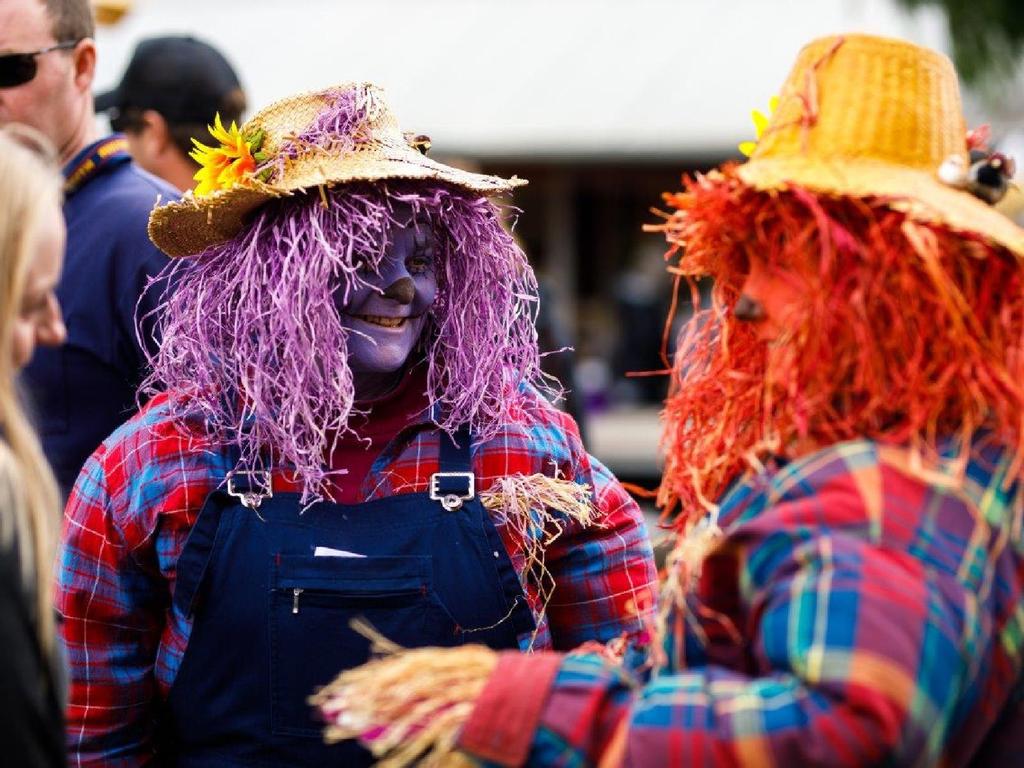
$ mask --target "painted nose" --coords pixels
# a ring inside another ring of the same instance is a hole
[[[384,298],[391,299],[401,304],[407,305],[412,303],[415,296],[415,285],[413,281],[410,277],[403,277],[389,285],[383,294]]]
[[[734,308],[733,313],[735,317],[739,320],[751,322],[757,322],[765,319],[766,315],[765,309],[761,303],[751,298],[745,294],[741,294]]]

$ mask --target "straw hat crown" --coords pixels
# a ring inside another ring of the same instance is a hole
[[[150,216],[149,233],[155,244],[172,257],[192,255],[237,236],[244,226],[248,215],[269,200],[316,187],[329,187],[350,182],[392,179],[413,179],[444,182],[484,195],[507,192],[527,181],[472,173],[433,161],[424,152],[430,141],[424,137],[413,138],[403,133],[380,88],[370,83],[349,83],[316,92],[301,94],[275,102],[252,117],[237,132],[237,139],[249,142],[257,159],[251,172],[208,194],[199,195],[189,192],[181,200],[156,208]]]
[[[778,105],[748,162],[738,169],[742,180],[761,190],[783,189],[792,184],[835,196],[881,197],[913,218],[982,236],[1024,257],[1024,231],[985,202],[940,180],[938,169],[953,158],[965,168],[969,165],[967,137],[956,73],[950,60],[940,53],[898,40],[855,34],[818,39],[803,48],[780,93]]]

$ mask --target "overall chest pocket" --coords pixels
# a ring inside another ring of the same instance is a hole
[[[331,681],[340,671],[362,664],[369,658],[369,641],[350,627],[351,620],[361,618],[388,639],[407,647],[455,644],[455,624],[434,593],[431,557],[317,557],[280,555],[273,558],[269,609],[271,652],[271,718],[274,733],[321,737],[322,723],[317,722],[306,700],[317,688]]]

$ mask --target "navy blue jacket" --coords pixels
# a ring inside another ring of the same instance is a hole
[[[135,331],[136,305],[142,318],[156,305],[161,292],[152,288],[144,293],[149,278],[158,274],[169,261],[147,237],[148,215],[158,200],[178,199],[178,190],[126,160],[105,165],[66,198],[64,211],[68,232],[64,270],[56,292],[68,330],[67,343],[60,348],[39,348],[23,375],[23,386],[34,409],[45,453],[66,496],[86,459],[107,436],[136,410],[136,389],[145,370],[145,358]],[[146,324],[147,345],[152,343],[152,322]],[[68,169],[92,150],[90,146],[68,165]]]

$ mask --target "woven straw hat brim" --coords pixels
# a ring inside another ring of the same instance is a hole
[[[998,211],[1017,223],[1020,224],[1024,223],[1024,192],[1018,185],[1014,184],[1009,187],[1004,198],[995,206]]]
[[[1024,259],[1024,230],[996,209],[969,193],[944,184],[933,175],[920,170],[867,159],[838,159],[831,161],[820,158],[774,157],[751,160],[737,169],[741,179],[755,189],[762,191],[783,190],[792,185],[834,197],[886,198],[890,208],[904,212],[914,220],[939,225],[956,232],[977,234],[992,243],[1004,247],[1019,258]]]
[[[148,227],[149,238],[165,253],[174,258],[195,255],[212,246],[232,240],[244,227],[249,214],[270,200],[290,195],[298,191],[323,186],[329,187],[350,182],[397,179],[438,181],[484,195],[502,194],[528,182],[515,177],[509,179],[468,172],[436,162],[412,149],[361,155],[336,156],[321,152],[290,160],[286,184],[272,186],[252,179],[244,185],[214,192],[199,199],[187,193],[181,200],[156,208],[151,214]]]

